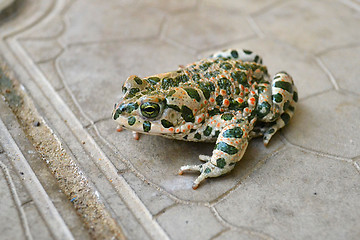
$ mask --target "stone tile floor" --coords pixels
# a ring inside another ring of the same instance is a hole
[[[238,1],[196,0],[147,0],[71,1],[60,0],[16,1],[17,7],[13,15],[0,20],[0,38],[1,84],[10,79],[21,86],[15,91],[23,100],[25,105],[11,106],[21,125],[2,100],[0,124],[0,159],[1,239],[86,239],[90,238],[109,239],[113,238],[144,239],[360,239],[360,67],[360,2],[356,0],[303,0]],[[214,144],[173,141],[153,136],[142,136],[139,141],[134,141],[130,132],[117,133],[110,115],[115,101],[120,97],[122,84],[130,74],[145,76],[176,69],[179,64],[186,64],[217,50],[226,48],[251,49],[261,55],[271,74],[285,70],[293,76],[299,92],[299,104],[291,124],[274,137],[267,148],[263,147],[261,139],[253,139],[244,157],[230,174],[216,179],[208,179],[196,192],[190,187],[196,175],[177,176],[180,165],[198,163],[197,155],[211,153]],[[29,120],[39,119],[42,127],[38,131]],[[12,96],[3,91],[4,99],[11,103]]]

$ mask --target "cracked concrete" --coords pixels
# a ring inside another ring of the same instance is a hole
[[[6,239],[86,239],[91,238],[110,239],[246,239],[359,239],[360,147],[360,103],[358,59],[360,54],[359,31],[360,4],[357,0],[316,1],[274,0],[265,2],[244,0],[234,1],[195,0],[191,1],[157,0],[90,1],[35,1],[25,0],[15,8],[16,15],[0,18],[0,60],[4,62],[0,69],[2,98],[1,102],[0,175],[0,197],[2,205],[0,229]],[[153,136],[141,136],[139,141],[134,141],[130,132],[115,132],[116,124],[109,118],[113,105],[121,95],[121,85],[129,75],[146,76],[175,69],[181,64],[186,64],[220,49],[227,48],[252,49],[261,55],[271,74],[285,69],[293,76],[299,91],[299,103],[292,122],[273,138],[267,148],[263,146],[261,139],[252,140],[244,157],[230,174],[216,179],[209,179],[196,192],[190,187],[196,175],[177,176],[177,170],[181,165],[198,163],[197,155],[211,153],[214,144],[180,142]],[[51,218],[41,206],[48,206],[55,218]],[[13,161],[14,156],[20,156],[20,162]],[[32,183],[22,174],[30,174]],[[35,120],[40,122],[40,128],[33,124]],[[17,120],[6,105],[7,101]]]

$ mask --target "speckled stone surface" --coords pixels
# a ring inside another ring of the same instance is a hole
[[[360,76],[358,65],[360,53],[360,3],[356,0],[313,1],[277,0],[266,1],[234,0],[219,1],[211,0],[127,0],[91,1],[23,0],[12,16],[0,17],[0,57],[36,108],[40,118],[51,129],[54,141],[59,143],[73,163],[74,171],[65,171],[66,165],[56,169],[51,162],[62,157],[56,154],[52,160],[38,154],[52,149],[36,149],[31,147],[32,137],[27,140],[22,129],[26,124],[12,125],[13,117],[3,100],[9,97],[6,91],[2,92],[0,118],[3,124],[0,141],[0,199],[1,203],[0,229],[6,239],[60,239],[65,235],[67,239],[112,238],[122,239],[120,232],[130,239],[359,239],[360,205]],[[298,88],[299,102],[292,121],[264,147],[260,138],[252,140],[243,158],[231,173],[219,178],[206,180],[195,192],[191,187],[196,174],[176,175],[180,165],[199,163],[198,154],[211,154],[214,144],[176,141],[154,136],[141,136],[139,141],[134,140],[130,131],[116,132],[116,123],[110,118],[113,105],[121,95],[121,86],[128,76],[135,74],[142,77],[171,70],[217,51],[228,48],[250,49],[260,54],[271,75],[284,69],[291,74]],[[12,156],[22,153],[22,162],[32,167],[32,177],[40,182],[32,186],[18,171],[20,165],[13,163]],[[41,201],[47,204],[57,217],[52,219],[41,211]],[[61,177],[67,178],[80,173],[87,181],[83,182],[70,181],[65,184]],[[98,204],[100,218],[89,218],[88,211]],[[96,197],[93,201],[85,200],[81,188]],[[42,195],[38,198],[30,193],[42,188]],[[53,228],[59,222],[61,227]]]

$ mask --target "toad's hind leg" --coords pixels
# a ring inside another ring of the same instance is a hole
[[[293,82],[292,77],[285,72],[278,72],[273,78],[271,85],[271,87],[269,83],[263,83],[259,84],[259,97],[257,109],[257,114],[260,121],[270,123],[263,135],[263,139],[264,145],[267,145],[271,138],[277,131],[283,127],[288,124],[294,113],[295,109],[295,105],[298,99],[297,91],[296,87]]]
[[[211,157],[207,157],[200,155],[201,160],[207,160],[205,163],[197,165],[187,165],[180,168],[179,175],[183,174],[183,172],[188,171],[196,171],[200,172],[199,177],[194,181],[193,185],[193,189],[196,189],[203,180],[210,177],[217,177],[229,172],[234,168],[235,163],[239,161],[242,157],[247,147],[248,143],[249,133],[253,127],[255,121],[255,117],[252,122],[245,121],[241,123],[236,123],[230,124],[226,126],[221,130]]]
[[[258,55],[249,50],[241,49],[243,50],[229,49],[225,50],[216,52],[209,57],[210,59],[219,58],[231,59],[240,60],[244,62],[253,62],[257,63],[262,64],[262,58]]]

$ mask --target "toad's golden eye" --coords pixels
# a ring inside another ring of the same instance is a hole
[[[147,118],[155,118],[159,115],[160,111],[160,107],[159,104],[151,102],[146,102],[141,104],[140,109],[142,115]]]

